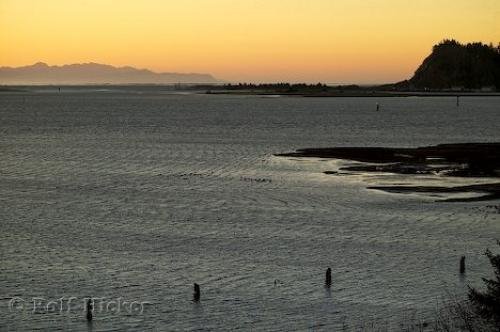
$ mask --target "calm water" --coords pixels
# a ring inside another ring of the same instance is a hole
[[[463,295],[467,284],[476,285],[490,270],[482,252],[500,237],[500,215],[487,206],[497,202],[455,203],[436,202],[436,197],[389,194],[365,189],[372,183],[440,182],[469,183],[475,179],[466,180],[388,175],[327,176],[321,172],[338,168],[339,161],[300,160],[272,157],[273,153],[292,151],[298,148],[328,146],[416,146],[452,142],[500,142],[500,98],[463,98],[457,110],[454,98],[278,98],[167,94],[157,90],[95,91],[88,89],[58,92],[42,89],[30,93],[0,94],[0,254],[0,330],[28,330],[35,329],[97,331],[120,330],[328,330],[376,325],[395,330],[403,319],[414,314],[425,320],[433,319],[436,303],[448,293]],[[92,325],[88,326],[81,308],[84,297],[103,297],[108,301],[144,301],[144,312],[113,306],[97,311]],[[74,297],[70,311],[52,304],[47,311],[46,301]],[[202,300],[198,305],[191,301],[193,281],[201,284]],[[457,274],[460,255],[467,255],[468,274],[462,278]],[[333,285],[330,292],[323,288],[325,268],[332,267]],[[43,298],[33,311],[32,297]],[[374,112],[376,102],[381,104],[382,112]],[[13,297],[18,303],[9,309]]]

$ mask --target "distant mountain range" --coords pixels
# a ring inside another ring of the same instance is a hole
[[[487,90],[500,90],[500,46],[487,45],[477,42],[478,43],[461,44],[454,40],[446,40],[434,46],[432,52],[423,62],[416,71],[413,77],[409,80],[394,84],[400,90],[476,90],[480,89]]]
[[[108,65],[94,63],[74,64],[59,66],[50,66],[42,62],[32,65],[14,68],[10,67],[0,67],[0,84],[7,85],[44,84],[55,85],[100,84],[175,84],[179,83],[186,84],[210,84],[219,83],[219,81],[209,74],[189,73],[157,73],[144,69],[138,69],[131,67],[116,67]]]

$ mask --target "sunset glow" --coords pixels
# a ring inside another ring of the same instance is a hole
[[[391,0],[193,0],[171,1],[149,0],[138,1],[90,0],[0,0],[0,66],[20,66],[42,61],[52,65],[87,62],[95,62],[121,66],[128,65],[157,71],[210,73],[220,79],[231,81],[297,81],[337,83],[360,83],[391,82],[408,78],[429,52],[434,44],[445,38],[454,38],[462,42],[477,41],[498,43],[500,39],[500,2],[496,0],[429,0],[413,1]]]

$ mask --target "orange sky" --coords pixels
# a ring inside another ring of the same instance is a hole
[[[0,0],[0,66],[21,66],[41,61],[53,64],[96,62],[119,66],[128,65],[160,71],[211,73],[218,78],[231,81],[297,81],[339,83],[376,83],[397,81],[409,77],[435,44],[444,38],[453,38],[463,41],[500,42],[500,0],[177,0]]]

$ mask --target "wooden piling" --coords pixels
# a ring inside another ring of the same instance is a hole
[[[194,290],[193,297],[193,301],[198,302],[200,301],[201,294],[200,290],[200,286],[196,283],[194,283]]]
[[[331,286],[332,282],[331,272],[331,268],[328,268],[326,271],[325,282],[325,286],[329,288]]]
[[[463,274],[465,273],[465,256],[462,256],[460,260],[460,273]]]
[[[88,299],[86,303],[86,318],[88,322],[92,321],[93,317],[93,304],[91,299]]]

